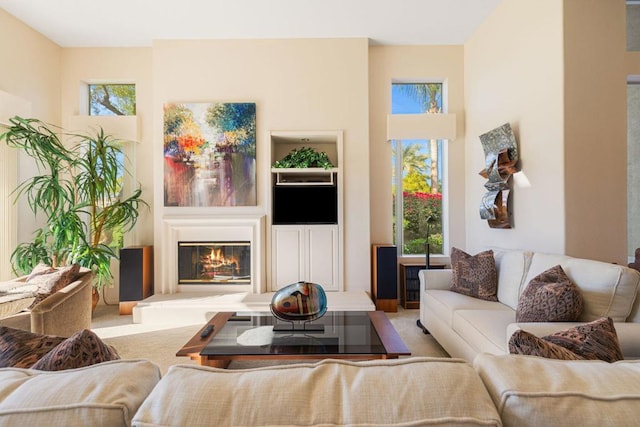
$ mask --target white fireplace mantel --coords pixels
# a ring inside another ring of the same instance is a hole
[[[264,216],[239,215],[224,217],[195,217],[191,216],[167,217],[162,218],[162,240],[160,262],[161,293],[171,293],[195,291],[210,291],[215,293],[236,292],[245,292],[257,294],[265,292],[264,231]],[[215,285],[178,285],[178,241],[224,241],[235,240],[249,241],[251,245],[251,284]]]

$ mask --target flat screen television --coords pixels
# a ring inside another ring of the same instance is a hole
[[[315,185],[311,186],[299,185],[289,185],[277,186],[273,186],[273,215],[272,220],[274,225],[297,224],[337,224],[338,220],[338,200],[337,187],[334,185]]]

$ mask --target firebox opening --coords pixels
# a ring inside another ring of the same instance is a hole
[[[246,284],[251,283],[251,249],[249,241],[220,241],[216,242],[178,242],[178,284]]]

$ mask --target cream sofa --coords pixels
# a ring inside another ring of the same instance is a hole
[[[90,269],[81,269],[76,280],[38,303],[29,311],[25,311],[0,319],[0,325],[19,329],[28,330],[35,333],[68,337],[81,330],[91,328],[92,304],[92,284],[95,275]],[[14,283],[24,282],[25,277],[14,279]]]
[[[67,371],[48,372],[10,368],[0,369],[0,425],[129,426],[147,427],[172,426],[356,426],[557,426],[640,426],[640,361],[623,361],[612,364],[599,361],[558,361],[525,356],[481,354],[473,364],[457,359],[437,358],[420,358],[359,362],[328,360],[316,363],[294,364],[234,371],[188,365],[175,365],[160,379],[160,369],[151,362],[142,360],[119,360]]]
[[[640,359],[640,300],[637,296],[640,283],[640,272],[624,266],[566,256],[522,251],[494,250],[498,279],[497,302],[486,301],[449,291],[452,275],[452,270],[423,270],[419,273],[421,298],[420,320],[423,325],[451,356],[471,361],[480,353],[507,354],[509,337],[519,328],[541,337],[585,322],[608,316],[614,320],[624,359]],[[584,309],[579,323],[562,322],[554,323],[516,323],[516,310],[519,296],[531,279],[559,263],[569,277],[580,288],[584,303]]]

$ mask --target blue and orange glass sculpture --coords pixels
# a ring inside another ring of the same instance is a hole
[[[298,282],[287,286],[277,291],[274,295],[271,302],[270,307],[272,314],[278,319],[288,322],[300,321],[303,322],[309,322],[317,319],[323,316],[327,310],[327,301],[326,294],[323,288],[318,284],[307,282]]]

